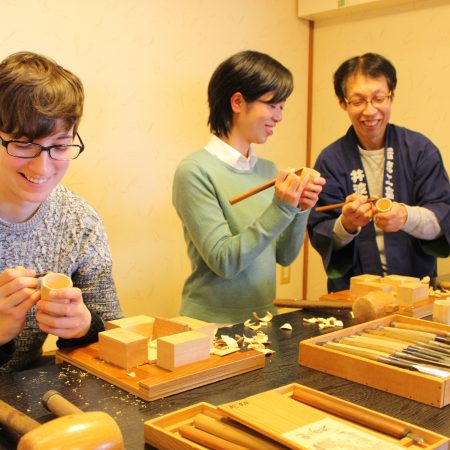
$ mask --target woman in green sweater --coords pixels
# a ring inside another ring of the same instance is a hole
[[[302,246],[310,208],[315,205],[325,180],[321,177],[305,178],[301,183],[299,177],[289,170],[278,171],[274,163],[257,157],[251,145],[264,143],[273,133],[275,127],[282,119],[282,111],[286,100],[293,90],[293,80],[290,71],[268,55],[253,51],[243,51],[232,56],[220,64],[209,81],[208,96],[210,112],[208,121],[212,134],[207,146],[182,160],[176,171],[173,184],[173,203],[182,222],[188,254],[191,261],[192,272],[184,284],[181,314],[211,322],[222,323],[242,322],[251,317],[253,311],[263,316],[268,311],[275,312],[272,302],[275,297],[276,281],[276,263],[289,266],[297,256]],[[272,178],[276,178],[275,189],[269,189],[232,206],[229,199]]]

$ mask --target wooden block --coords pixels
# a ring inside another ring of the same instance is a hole
[[[155,319],[152,317],[144,315],[139,315],[131,317],[119,319],[110,321],[106,323],[106,330],[117,328],[122,328],[136,333],[145,336],[150,339],[152,338],[153,326]]]
[[[158,339],[158,338],[188,331],[189,329],[188,324],[177,321],[176,320],[157,317],[154,322],[153,327],[153,331],[152,340]]]
[[[402,285],[409,282],[415,282],[420,283],[420,279],[415,277],[396,275],[386,275],[382,280],[383,283],[392,285],[393,287],[393,291],[397,293],[398,286]]]
[[[397,303],[404,305],[411,305],[415,303],[428,298],[429,288],[428,284],[423,284],[419,282],[408,282],[410,283],[405,283],[397,287]]]
[[[212,345],[215,335],[217,331],[217,326],[213,323],[211,323],[200,320],[186,316],[179,316],[171,319],[188,325],[190,331],[195,331],[206,334],[211,337],[210,343],[212,347]]]
[[[353,290],[355,285],[359,283],[364,282],[370,281],[375,282],[379,281],[382,277],[378,275],[367,274],[363,274],[361,275],[355,276],[350,278],[350,293]]]
[[[147,362],[147,346],[148,338],[142,335],[120,328],[116,328],[99,333],[99,358],[125,369],[131,368]]]
[[[352,297],[359,297],[367,294],[372,291],[379,291],[389,293],[392,291],[392,286],[388,284],[385,284],[380,281],[362,281],[354,283],[353,287],[350,292]]]
[[[186,331],[188,332],[179,333],[157,339],[157,366],[173,371],[176,368],[180,366],[210,358],[210,338],[208,335],[194,331]]]

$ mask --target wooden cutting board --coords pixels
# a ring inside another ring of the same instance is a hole
[[[141,398],[149,401],[161,398],[254,370],[264,367],[265,363],[265,355],[254,350],[234,353],[221,357],[212,354],[210,359],[182,366],[172,371],[161,368],[153,364],[146,364],[126,370],[99,359],[98,342],[84,347],[58,350],[56,354],[56,363],[65,361]]]

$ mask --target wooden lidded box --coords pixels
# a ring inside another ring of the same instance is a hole
[[[450,326],[420,319],[399,315],[392,315],[305,340],[300,342],[299,357],[299,363],[304,366],[401,396],[423,403],[442,408],[450,403],[450,377],[441,378],[411,370],[396,367],[355,355],[345,353],[325,347],[322,344],[360,333],[368,329],[373,329],[383,326],[389,326],[394,322],[409,324],[416,326],[431,327],[442,332],[450,332]]]
[[[290,384],[277,389],[268,391],[216,407],[206,403],[199,403],[191,406],[145,422],[144,431],[146,443],[162,450],[187,450],[211,448],[204,444],[200,444],[181,436],[179,430],[183,427],[193,425],[199,414],[204,415],[239,430],[251,439],[244,444],[237,442],[228,429],[225,446],[220,448],[232,448],[232,443],[240,448],[274,450],[286,448],[305,450],[311,447],[312,441],[319,446],[331,441],[336,448],[339,439],[344,439],[346,444],[352,443],[352,448],[371,449],[376,448],[393,450],[402,448],[410,450],[429,449],[448,450],[449,439],[444,436],[315,390],[298,384]],[[344,411],[355,409],[357,415],[371,418],[373,422],[384,423],[384,429],[398,429],[407,430],[410,435],[403,437],[393,437],[392,433],[377,431],[367,426],[357,424],[340,416],[309,405],[298,399],[310,396],[333,405],[337,410]],[[412,434],[423,439],[424,443],[418,443],[410,437]],[[265,444],[259,439],[268,439]]]

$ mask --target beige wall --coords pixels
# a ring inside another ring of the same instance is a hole
[[[332,75],[340,63],[350,57],[370,51],[383,54],[393,62],[398,72],[398,85],[391,118],[392,122],[421,132],[430,137],[442,152],[447,169],[450,169],[450,91],[449,87],[450,75],[450,2],[442,0],[427,0],[426,2],[412,1],[404,5],[383,8],[369,13],[341,14],[337,18],[315,21],[314,89],[313,133],[312,137],[313,161],[322,148],[344,134],[349,124],[348,116],[339,108],[332,86]],[[313,249],[309,261],[308,297],[314,299],[326,291],[326,280],[320,257]],[[450,273],[450,259],[439,260],[440,273]]]
[[[86,89],[85,114],[79,131],[87,146],[85,153],[72,166],[65,183],[95,206],[104,218],[114,256],[114,272],[121,301],[127,315],[142,314],[169,316],[177,315],[183,281],[190,272],[180,223],[171,204],[171,182],[176,165],[183,157],[204,145],[208,137],[206,89],[211,72],[223,59],[240,50],[251,48],[271,54],[293,70],[297,88],[287,104],[284,121],[260,154],[286,167],[304,164],[307,47],[308,25],[297,18],[297,0],[291,0],[105,0],[79,0],[71,3],[59,0],[2,1],[0,36],[3,57],[18,50],[30,50],[49,55],[81,77]],[[301,273],[298,266],[293,272],[291,283],[280,288],[281,296],[296,297],[301,291]]]

